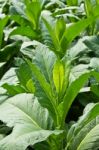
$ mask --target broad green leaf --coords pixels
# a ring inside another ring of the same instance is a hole
[[[56,57],[54,53],[48,49],[45,45],[38,43],[37,42],[36,48],[34,52],[33,63],[36,67],[36,69],[37,67],[39,71],[37,74],[32,68],[32,75],[35,86],[35,94],[38,98],[39,101],[43,107],[46,107],[54,118],[54,120],[56,120],[55,113],[57,112],[55,112],[57,108],[56,107],[56,106],[55,107],[55,108],[52,106],[56,105],[55,95],[56,93],[56,91],[54,91],[55,87],[53,81],[53,72],[52,74],[54,64],[56,60]],[[38,79],[39,72],[40,74],[39,78]],[[51,97],[49,97],[49,94],[51,94]],[[43,75],[43,79],[42,77]]]
[[[67,115],[68,112],[71,106],[71,105],[76,97],[80,90],[84,85],[88,79],[89,78],[92,76],[96,78],[97,81],[99,81],[99,73],[94,71],[88,71],[78,77],[77,79],[72,82],[68,88],[65,97],[64,95],[63,104],[63,108],[64,112],[63,110],[63,116],[62,120],[64,120]]]
[[[40,25],[41,32],[41,36],[42,40],[44,43],[44,44],[48,46],[48,48],[52,50],[53,52],[54,50],[54,45],[52,39],[48,30],[45,24],[42,22]]]
[[[88,149],[93,150],[94,146],[96,149],[99,149],[99,131],[98,133],[99,127],[99,122],[98,125],[97,125],[94,127],[93,128],[86,136],[83,141],[82,141],[77,149],[78,150],[83,150]]]
[[[57,60],[54,66],[53,71],[53,78],[54,84],[56,88],[57,93],[60,94],[61,94],[63,87],[64,79],[65,75],[65,71],[64,64],[59,60]]]
[[[37,91],[40,92],[43,90],[45,95],[46,95],[46,100],[45,98],[46,102],[45,100],[45,106],[46,104],[48,109],[49,107],[50,114],[51,112],[53,119],[54,117],[55,124],[58,123],[59,123],[58,120],[59,115],[58,112],[56,105],[56,100],[55,102],[54,96],[52,92],[51,86],[50,85],[47,81],[44,75],[43,75],[38,67],[39,66],[37,66],[33,63],[32,63],[28,60],[26,61],[28,65],[31,70],[33,75],[39,84],[42,90],[40,91],[41,90]],[[48,104],[47,101],[47,100],[49,100]]]
[[[58,134],[62,133],[62,131],[54,130],[52,131],[51,129],[53,125],[53,122],[49,115],[48,111],[39,104],[37,98],[35,97],[31,94],[21,94],[7,100],[5,103],[0,106],[0,114],[3,114],[1,115],[0,116],[0,120],[1,120],[6,123],[9,127],[13,127],[12,133],[7,136],[2,140],[0,142],[0,149],[5,150],[11,149],[12,150],[25,150],[29,145],[33,145],[42,141],[45,141],[50,135],[54,134],[58,135]]]
[[[54,46],[54,48],[52,49],[56,54],[56,55],[60,56],[62,52],[61,50],[60,52],[60,46],[59,42],[55,33],[55,21],[51,16],[51,14],[47,12],[43,12],[42,17],[42,19],[49,33],[52,40],[52,42]]]
[[[99,103],[95,104],[90,104],[85,108],[83,116],[81,117],[80,118],[76,124],[72,125],[72,126],[69,131],[67,138],[68,144],[66,144],[70,147],[67,149],[72,150],[72,147],[75,150],[83,150],[88,149],[92,150],[94,148],[99,148],[99,143],[98,145],[99,138],[99,134],[98,130],[99,126],[99,110],[98,112],[99,107]]]
[[[34,52],[33,62],[37,65],[42,73],[42,75],[43,73],[46,79],[51,85],[52,86],[53,86],[52,83],[53,85],[52,80],[52,74],[53,66],[56,60],[56,57],[54,53],[48,49],[45,45],[41,44],[38,44]]]
[[[47,95],[50,100],[52,97],[51,88],[49,84],[46,80],[42,73],[41,72],[36,65],[32,63],[28,60],[27,59],[27,64],[28,64],[31,70],[37,79],[39,81],[40,85],[43,89]]]

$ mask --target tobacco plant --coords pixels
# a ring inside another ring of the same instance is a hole
[[[33,149],[38,150],[89,150],[99,150],[99,103],[91,103],[86,106],[82,115],[77,122],[67,122],[67,117],[73,103],[79,93],[84,89],[84,93],[89,80],[92,83],[88,88],[98,96],[98,85],[99,81],[98,58],[89,56],[90,52],[93,52],[97,57],[99,38],[97,35],[92,36],[87,36],[87,28],[93,29],[93,24],[98,20],[99,14],[99,5],[96,3],[93,7],[93,14],[87,15],[87,17],[78,21],[73,20],[72,24],[67,23],[63,16],[56,18],[54,12],[48,10],[48,5],[57,7],[57,5],[61,7],[65,6],[66,4],[71,6],[78,5],[78,1],[58,1],[53,4],[47,1],[40,1],[31,0],[33,1],[26,0],[22,1],[11,0],[9,5],[10,11],[10,16],[12,23],[10,27],[15,26],[15,28],[8,34],[8,39],[19,42],[21,46],[20,49],[19,56],[15,58],[15,65],[11,65],[11,67],[4,75],[0,82],[0,92],[1,90],[0,100],[0,150],[29,150]],[[84,53],[89,59],[89,61],[83,60],[84,64],[80,63],[82,58]],[[1,31],[1,36],[3,33],[5,23]],[[2,43],[2,35],[0,40]],[[93,63],[97,60],[96,64]]]

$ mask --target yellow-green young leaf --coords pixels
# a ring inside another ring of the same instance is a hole
[[[31,79],[27,82],[26,86],[29,91],[29,92],[34,93],[35,91],[35,87],[32,79]]]
[[[53,69],[53,78],[54,84],[56,88],[57,93],[60,93],[62,90],[63,85],[64,81],[65,71],[64,66],[62,62],[58,60],[57,62],[56,60],[56,62]]]

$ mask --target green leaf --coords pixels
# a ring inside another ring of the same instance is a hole
[[[0,49],[2,45],[3,32],[4,28],[6,25],[9,19],[9,18],[10,17],[6,16],[2,19],[0,19]]]
[[[22,26],[26,26],[29,22],[23,18],[22,17],[22,16],[18,14],[14,14],[12,13],[10,17],[10,19],[14,21],[20,25]],[[11,9],[11,8],[10,7],[10,9]]]
[[[63,39],[61,41],[63,44],[65,40],[66,43],[67,41],[67,46],[72,42],[74,38],[80,34],[86,27],[94,22],[99,16],[99,5],[97,5],[97,6],[93,8],[93,12],[94,12],[92,16],[91,14],[88,18],[84,19],[81,20],[77,22],[72,24],[72,25],[68,27],[64,34]]]
[[[35,63],[39,68],[42,73],[42,75],[43,73],[46,79],[50,84],[52,86],[53,86],[52,79],[52,72],[54,64],[56,60],[56,55],[51,51],[44,45],[42,44],[38,44],[34,52],[33,63]]]
[[[13,96],[17,94],[24,93],[26,91],[19,85],[10,85],[6,83],[1,86],[8,91],[6,92],[11,96]]]
[[[29,20],[33,23],[34,29],[38,29],[39,19],[41,12],[41,8],[42,10],[41,5],[39,1],[34,1],[30,2],[27,6],[26,4],[26,14]]]
[[[24,27],[23,25],[22,27],[18,27],[11,32],[10,35],[11,36],[15,35],[19,35],[26,36],[33,39],[38,37],[37,33],[33,30],[32,29],[30,26],[26,26]]]
[[[41,72],[39,68],[33,63],[32,63],[28,60],[26,60],[27,63],[31,70],[34,77],[35,77],[39,84],[42,90],[43,90],[47,97],[48,100],[49,98],[49,100],[48,104],[46,99],[45,104],[48,105],[47,108],[51,108],[49,110],[52,115],[53,119],[54,117],[55,124],[58,124],[59,122],[58,123],[59,119],[58,121],[59,117],[58,119],[59,116],[56,105],[56,100],[55,102],[54,96],[52,92],[51,86],[50,85],[47,81],[45,77]],[[40,90],[39,92],[41,92]]]
[[[13,129],[12,133],[7,136],[2,140],[0,142],[0,149],[5,150],[11,149],[12,150],[25,150],[29,145],[33,145],[42,141],[45,141],[50,135],[55,134],[57,135],[63,132],[61,131],[55,130],[51,131],[50,129],[52,128],[53,122],[51,118],[49,116],[47,109],[43,108],[38,102],[37,98],[35,97],[31,94],[21,94],[7,100],[5,103],[0,106],[0,114],[3,114],[1,115],[0,116],[0,120],[1,120],[6,123],[9,127],[13,127]]]
[[[62,58],[65,54],[67,49],[70,45],[73,40],[87,27],[95,21],[99,16],[99,5],[97,5],[97,6],[93,8],[94,12],[94,13],[91,17],[91,14],[88,18],[84,19],[81,20],[75,23],[74,23],[65,29],[65,30],[64,29],[64,25],[61,27],[63,28],[61,29],[65,31],[60,41],[57,39],[57,35],[55,33],[55,26],[56,26],[56,29],[57,27],[57,22],[56,25],[55,24],[55,21],[52,20],[54,19],[50,16],[52,15],[48,13],[48,15],[44,15],[44,12],[42,18],[45,24],[52,39],[52,40],[54,47],[53,51],[54,51],[59,58]],[[51,18],[51,19],[48,20],[48,18]],[[62,32],[60,32],[60,34],[63,32],[62,30]],[[60,28],[59,30],[61,31]],[[59,35],[59,33],[57,34]]]
[[[73,41],[75,37],[79,35],[88,25],[92,23],[94,19],[92,18],[94,17],[90,17],[86,19],[83,19],[77,22],[72,24],[72,25],[68,27],[64,34],[63,38],[61,39],[61,43],[63,43],[64,41],[68,44],[66,45],[69,46],[69,44]]]
[[[32,79],[32,73],[30,69],[26,63],[23,63],[16,71],[16,73],[21,85],[23,85],[25,88],[27,84],[30,79]]]
[[[51,37],[49,32],[48,31],[48,30],[45,24],[43,23],[41,23],[40,26],[41,30],[41,34],[42,40],[44,43],[44,44],[48,46],[48,48],[50,48],[53,52],[54,50],[54,45]]]
[[[83,116],[82,115],[76,124],[75,122],[74,126],[73,124],[69,131],[67,138],[68,143],[67,145],[69,146],[67,146],[69,150],[73,150],[71,149],[78,150],[84,150],[88,149],[92,150],[94,148],[98,149],[99,147],[99,142],[98,144],[99,138],[99,134],[98,130],[99,126],[99,103],[95,104],[90,104],[85,108]]]
[[[34,83],[32,79],[31,79],[27,82],[26,86],[30,93],[34,93],[35,92],[35,88]]]
[[[49,83],[48,83],[43,75],[36,65],[32,63],[28,60],[27,59],[27,64],[28,64],[32,72],[35,76],[38,81],[39,81],[40,85],[43,89],[47,95],[49,99],[52,99],[51,87],[50,87]]]
[[[99,124],[95,126],[86,136],[77,149],[78,150],[83,150],[88,149],[93,150],[94,147],[98,149],[99,147],[99,132],[97,132],[99,129]]]
[[[65,120],[65,116],[66,117],[69,110],[71,106],[71,105],[75,99],[80,90],[84,85],[88,79],[89,78],[92,76],[96,78],[97,81],[99,81],[99,73],[94,71],[88,71],[78,77],[77,79],[72,82],[68,88],[63,100],[63,115],[62,120]]]
[[[54,46],[54,48],[52,49],[56,54],[56,55],[60,56],[62,52],[60,50],[60,46],[59,42],[57,38],[57,34],[56,36],[55,31],[56,33],[55,28],[55,20],[52,18],[50,13],[46,12],[44,12],[42,16],[43,21],[49,33],[52,40],[52,42]],[[45,15],[45,13],[46,13],[46,14]]]
[[[55,30],[55,34],[58,40],[60,41],[66,29],[66,24],[63,18],[59,18],[56,23]]]

